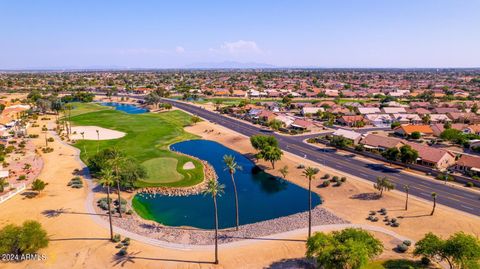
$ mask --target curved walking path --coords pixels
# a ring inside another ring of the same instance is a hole
[[[80,150],[60,139],[58,135],[53,131],[49,132],[63,145],[73,148],[76,152],[75,159],[83,169],[84,174],[83,175],[86,180],[89,191],[85,203],[86,210],[92,218],[94,222],[108,230],[109,228],[109,223],[105,220],[95,211],[94,204],[94,193],[93,189],[95,185],[89,172],[87,167],[80,158]],[[210,250],[214,245],[197,245],[173,243],[151,238],[131,232],[113,225],[114,233],[121,234],[121,235],[143,243],[155,246],[172,249],[189,251],[190,250]],[[382,233],[393,237],[401,241],[408,240],[413,241],[411,239],[384,228],[376,226],[363,224],[332,224],[328,225],[312,226],[312,231],[317,232],[324,232],[349,228],[359,228],[370,231]],[[261,237],[230,242],[221,244],[222,248],[231,248],[248,245],[254,243],[263,242],[267,240],[278,240],[285,239],[302,234],[307,234],[308,228],[302,228],[290,231]]]

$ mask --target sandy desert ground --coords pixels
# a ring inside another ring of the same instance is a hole
[[[18,224],[27,219],[39,220],[47,230],[52,240],[49,247],[41,251],[48,256],[45,261],[30,261],[14,264],[1,264],[1,268],[109,268],[113,267],[132,268],[285,268],[296,263],[292,259],[303,258],[305,251],[304,240],[306,234],[294,234],[279,240],[266,240],[260,243],[248,244],[232,248],[220,248],[220,265],[216,266],[212,264],[213,250],[185,250],[161,248],[134,241],[129,248],[132,258],[124,260],[116,260],[114,255],[117,251],[114,244],[108,241],[108,230],[97,224],[86,212],[85,200],[87,195],[87,188],[73,190],[65,185],[72,178],[74,169],[82,169],[75,149],[56,140],[48,146],[54,147],[54,152],[42,155],[45,165],[39,177],[49,183],[44,192],[36,198],[31,199],[18,195],[0,206],[0,227],[10,223]],[[397,216],[403,216],[400,228],[389,228],[399,234],[417,240],[430,231],[446,236],[460,230],[480,236],[480,219],[472,216],[439,206],[434,216],[424,216],[431,211],[431,203],[411,199],[408,212],[403,210],[404,196],[394,191],[385,194],[381,200],[364,200],[356,197],[375,192],[371,184],[348,175],[347,183],[340,187],[314,188],[325,200],[324,206],[339,216],[355,223],[363,223],[388,228],[382,222],[373,223],[366,220],[369,211],[385,207]],[[194,126],[188,127],[187,131],[197,134],[206,139],[214,140],[245,154],[250,154],[254,152],[247,137],[241,136],[216,125],[206,122],[201,122]],[[338,174],[332,170],[289,154],[285,154],[283,160],[278,163],[277,167],[288,165],[290,172],[286,179],[305,187],[308,181],[301,176],[301,170],[295,167],[300,163],[317,167],[324,173]],[[382,234],[374,233],[385,242],[386,249],[380,258],[399,257],[392,250],[396,242],[392,237]],[[271,174],[279,174],[271,170],[269,164],[260,162]],[[62,208],[66,212],[58,215],[51,213]],[[35,142],[38,147],[42,146],[43,140],[38,138]],[[313,185],[317,187],[322,181],[317,178]],[[214,129],[214,132],[206,133],[206,129]],[[41,131],[33,128],[32,133]]]

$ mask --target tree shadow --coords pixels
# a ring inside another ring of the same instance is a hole
[[[82,212],[68,211],[68,209],[62,208],[58,209],[50,209],[44,210],[40,213],[43,215],[48,218],[51,218],[58,217],[62,214],[68,214],[87,215],[105,216],[109,216],[108,215],[107,213],[94,213]],[[113,214],[112,214],[112,218],[117,218],[120,217]]]
[[[290,259],[284,259],[272,263],[266,267],[263,268],[267,269],[314,269],[315,267],[313,263],[304,258],[294,258]]]
[[[25,197],[23,198],[25,198],[31,199],[36,197],[40,194],[37,192],[31,191],[27,191],[20,194],[23,196]]]
[[[128,253],[122,256],[120,255],[114,255],[112,260],[113,266],[119,266],[123,267],[127,264],[130,263],[134,264],[136,259],[137,260],[146,260],[153,261],[182,263],[203,264],[214,264],[214,262],[210,261],[200,261],[190,260],[176,259],[158,258],[146,257],[136,256],[142,252],[138,251],[138,252]]]
[[[419,215],[405,216],[398,216],[397,218],[401,219],[410,218],[416,218],[423,217],[432,216],[429,214],[423,214]]]
[[[361,194],[357,194],[350,196],[350,199],[365,200],[378,200],[382,197],[377,193],[359,193]]]
[[[291,239],[273,238],[265,238],[257,237],[239,236],[234,236],[224,235],[223,234],[222,239],[229,239],[227,238],[235,239],[254,240],[271,241],[275,241],[294,242],[300,242],[305,243],[306,241],[307,240],[297,239]]]

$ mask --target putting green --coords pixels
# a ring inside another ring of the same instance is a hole
[[[152,183],[170,183],[179,181],[183,179],[183,175],[177,172],[178,160],[174,158],[164,157],[159,157],[161,158],[156,158],[148,160],[142,163],[145,168],[147,172],[148,177],[142,180],[145,182]]]

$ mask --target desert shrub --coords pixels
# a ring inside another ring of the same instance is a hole
[[[410,240],[405,240],[404,239],[403,244],[407,246],[411,246],[411,244],[412,244]]]
[[[132,215],[133,213],[133,211],[131,209],[127,211],[126,214],[128,215]]]
[[[345,177],[341,177],[340,181],[342,182],[346,182],[347,178]]]
[[[46,140],[49,142],[54,142],[54,138],[52,137],[51,137]]]
[[[408,246],[402,243],[402,244],[397,245],[396,250],[399,252],[403,253],[407,251],[408,250]]]
[[[339,177],[337,176],[333,176],[332,178],[333,182],[334,180],[335,182],[339,180]]]
[[[431,262],[429,258],[427,257],[422,257],[421,260],[421,264],[425,266],[429,266]]]
[[[296,167],[299,169],[304,169],[305,167],[305,165],[301,164],[300,164]]]
[[[474,186],[473,182],[467,182],[465,186],[468,187],[474,187]]]
[[[27,175],[20,175],[18,178],[19,181],[22,181],[27,179],[26,176]]]
[[[46,183],[40,179],[35,179],[32,183],[32,187],[31,185],[32,190],[40,192],[40,191],[44,190],[44,189],[48,183]]]
[[[115,234],[113,237],[112,241],[116,243],[120,242],[121,240],[121,236],[119,234]]]
[[[124,256],[127,255],[127,248],[123,247],[125,248],[120,249],[117,253],[116,255],[120,256]]]
[[[326,180],[324,182],[323,180],[322,187],[328,187],[330,185],[330,181]]]
[[[48,246],[49,242],[48,236],[46,231],[44,230],[39,222],[30,220],[31,221],[26,221],[20,226],[15,225],[11,224],[6,226],[0,230],[0,254],[16,254],[14,255],[32,254],[37,253],[37,251]]]
[[[326,174],[321,178],[325,179],[329,179],[330,178],[330,174],[326,173],[328,174]]]

